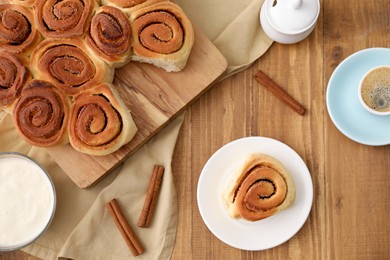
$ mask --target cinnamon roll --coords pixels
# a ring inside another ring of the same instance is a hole
[[[24,86],[26,82],[31,76],[30,72],[27,68],[25,58],[8,52],[2,51],[0,54],[0,107],[11,113],[14,102],[20,95],[21,91]]]
[[[133,41],[133,50],[134,54],[132,60],[149,63],[162,68],[169,72],[182,70],[186,64],[194,42],[194,33],[192,25],[182,9],[177,5],[171,2],[161,2],[154,4],[139,8],[131,13],[130,19],[132,27]]]
[[[34,77],[51,82],[62,89],[67,95],[75,95],[102,82],[111,82],[114,74],[114,70],[109,68],[106,63],[91,52],[86,47],[84,42],[80,39],[44,39],[31,54],[30,63],[30,69]]]
[[[252,154],[247,159],[243,165],[234,173],[223,195],[223,199],[231,217],[238,218],[240,217],[250,221],[257,221],[271,216],[291,205],[295,197],[295,187],[292,179],[289,173],[281,163],[276,159],[268,155],[262,154]]]
[[[0,6],[0,51],[5,50],[14,53],[22,53],[27,55],[31,53],[36,44],[41,40],[41,36],[39,32],[33,24],[33,15],[31,10],[23,6],[18,5],[14,4],[4,4]]]
[[[27,142],[32,145],[40,147],[49,147],[67,143],[68,141],[67,129],[69,117],[70,101],[68,97],[52,84],[48,82],[40,80],[32,80],[27,82],[26,86],[23,88],[21,96],[15,106],[13,113],[13,118],[14,124],[18,132],[23,138]]]
[[[127,63],[130,59],[131,33],[130,23],[125,13],[115,7],[109,6],[102,6],[97,11],[93,17],[90,25],[86,39],[87,46],[91,47],[94,52],[99,56],[111,67],[119,67]]]
[[[114,152],[133,138],[137,130],[136,126],[131,116],[130,112],[126,107],[111,84],[105,83],[84,92],[74,97],[74,102],[71,111],[71,117],[69,126],[70,142],[73,148],[78,151],[88,154],[95,155],[105,155]]]
[[[35,22],[38,28],[45,37],[60,38],[74,37],[83,35],[86,31],[92,15],[96,8],[99,6],[97,2],[93,0],[37,0],[34,6],[35,18]]]

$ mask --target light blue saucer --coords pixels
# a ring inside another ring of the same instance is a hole
[[[370,69],[382,65],[390,65],[390,48],[368,48],[355,53],[348,57],[340,63],[333,73],[329,81],[327,89],[326,98],[327,107],[330,118],[338,129],[347,137],[359,143],[373,146],[386,145],[390,144],[390,115],[384,116],[380,116],[372,114],[366,110],[364,108],[359,101],[358,94],[358,85],[363,75]]]

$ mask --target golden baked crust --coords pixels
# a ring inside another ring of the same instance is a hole
[[[114,72],[106,63],[88,49],[85,44],[81,39],[54,39],[48,38],[41,42],[33,52],[30,59],[30,69],[34,77],[51,82],[63,90],[67,95],[75,95],[96,85],[103,82],[111,82],[113,78]]]
[[[34,5],[34,12],[35,22],[39,30],[46,38],[50,37],[53,38],[64,38],[81,36],[85,33],[90,21],[90,19],[95,10],[99,5],[96,1],[92,0],[85,1],[79,0],[69,0],[65,1],[49,0],[37,0]]]
[[[36,1],[37,0],[9,0],[9,3],[12,4],[20,5],[28,8],[33,8],[33,6]]]
[[[0,26],[0,51],[6,51],[20,54],[29,55],[34,48],[37,43],[42,39],[41,35],[34,24],[32,11],[26,7],[14,4],[4,4],[0,6],[0,15],[1,19]]]
[[[137,8],[142,7],[153,4],[159,2],[168,1],[170,0],[101,0],[102,5],[107,6],[113,6],[118,8],[129,14],[135,10]]]
[[[273,215],[282,210],[290,206],[295,197],[295,185],[289,173],[281,163],[276,159],[268,155],[262,154],[251,154],[243,164],[235,171],[223,193],[223,198],[227,209],[231,217],[238,218],[240,217],[250,221],[255,221],[263,219]]]
[[[130,8],[143,3],[147,2],[147,0],[102,0],[102,2],[104,5],[120,7],[121,8]]]
[[[13,113],[13,120],[17,130],[26,142],[32,145],[40,147],[49,147],[64,144],[68,142],[67,128],[69,117],[70,101],[68,97],[52,84],[48,82],[40,80],[30,80],[23,89],[21,97],[16,104]]]
[[[171,2],[161,2],[137,8],[131,13],[130,18],[133,31],[133,50],[134,54],[132,59],[136,61],[150,63],[167,71],[180,71],[185,67],[194,42],[194,33],[192,25],[190,21],[185,15],[183,10],[178,6]]]
[[[85,91],[74,97],[74,100],[71,111],[71,117],[69,126],[70,142],[73,148],[81,152],[96,155],[105,155],[113,152],[117,150],[124,144],[130,141],[136,133],[137,129],[129,111],[119,97],[112,85],[105,83],[99,85],[92,89]]]
[[[24,57],[11,53],[4,51],[0,51],[0,70],[2,77],[0,77],[0,108],[12,113],[13,106],[15,101],[21,94],[22,89],[26,83],[27,80],[31,78],[31,74],[27,68],[27,61]]]
[[[126,15],[120,10],[111,6],[101,6],[96,12],[92,18],[85,40],[88,47],[90,47],[95,54],[99,56],[111,67],[121,67],[130,61],[131,41],[131,31],[130,22]]]

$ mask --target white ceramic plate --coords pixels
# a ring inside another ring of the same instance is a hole
[[[245,250],[265,250],[279,245],[288,240],[298,232],[305,222],[310,212],[313,199],[313,188],[312,181],[309,170],[302,159],[293,149],[281,142],[270,138],[260,137],[247,137],[229,143],[221,148],[213,154],[204,167],[199,178],[197,192],[197,200],[200,213],[205,224],[214,235],[223,242],[233,247]],[[290,172],[296,186],[296,198],[292,205],[288,208],[268,218],[255,222],[251,222],[240,219],[234,219],[230,217],[223,204],[222,194],[227,181],[234,169],[242,163],[248,155],[255,152],[271,155],[280,161],[286,168]]]

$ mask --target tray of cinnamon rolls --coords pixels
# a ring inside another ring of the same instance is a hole
[[[11,0],[6,4],[0,5],[0,109],[12,114],[14,125],[22,139],[31,145],[46,148],[58,163],[77,185],[86,188],[112,170],[129,155],[155,134],[190,103],[210,86],[227,68],[226,61],[212,43],[194,27],[184,11],[175,3],[165,0],[59,0]],[[83,160],[84,169],[80,169],[77,160]]]
[[[280,245],[296,234],[306,221],[311,209],[313,198],[313,186],[309,170],[299,155],[287,145],[274,139],[263,137],[248,137],[233,141],[227,144],[214,153],[207,162],[202,171],[198,182],[197,197],[199,210],[206,225],[214,235],[227,244],[240,249],[249,250],[264,250]]]

